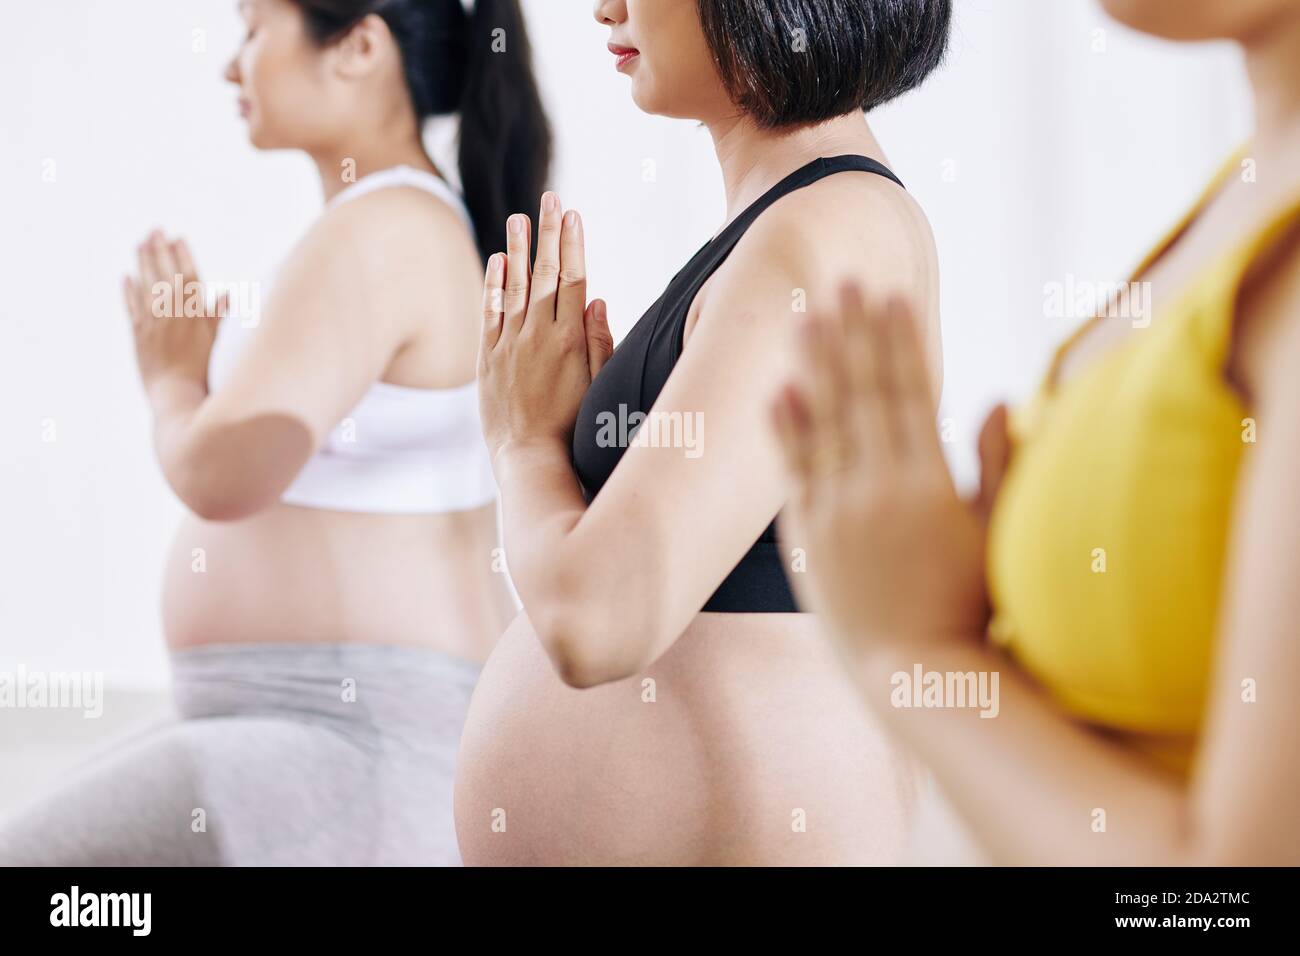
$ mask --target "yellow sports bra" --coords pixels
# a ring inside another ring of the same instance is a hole
[[[1134,744],[1171,769],[1185,774],[1190,766],[1207,695],[1233,500],[1240,465],[1254,438],[1250,412],[1226,380],[1238,290],[1253,261],[1300,218],[1299,196],[1263,227],[1224,253],[1145,326],[1057,388],[1057,370],[1066,351],[1097,322],[1125,319],[1093,319],[1062,346],[1036,399],[1012,416],[1013,459],[992,518],[989,540],[989,587],[994,613],[989,639],[1003,646],[1071,715],[1131,736]],[[1240,154],[1225,165],[1201,199],[1136,270],[1139,278],[1176,240],[1240,164]]]

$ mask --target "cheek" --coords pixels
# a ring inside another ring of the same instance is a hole
[[[315,98],[309,69],[292,50],[280,50],[270,43],[252,52],[245,73],[247,89],[253,104],[253,125],[261,140],[278,145],[293,145],[305,132],[297,129],[314,111],[309,107]]]
[[[644,52],[633,76],[633,90],[639,105],[650,111],[698,119],[708,115],[727,101],[721,80],[713,64],[708,47],[696,25],[694,35],[681,31],[664,41],[658,37],[649,53]]]
[[[631,73],[631,90],[634,101],[642,111],[662,115],[674,115],[681,106],[682,94],[680,79],[675,69],[671,52],[666,59],[658,53],[647,54],[643,52]]]

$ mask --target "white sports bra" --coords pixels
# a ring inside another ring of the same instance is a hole
[[[284,503],[325,510],[393,514],[436,513],[471,510],[494,502],[498,494],[481,429],[476,382],[454,389],[422,389],[375,382],[352,411],[330,433],[282,497]],[[472,232],[471,219],[462,199],[439,177],[404,165],[366,176],[334,196],[327,208],[379,189],[403,186],[424,189],[454,207]],[[221,322],[209,364],[209,385],[218,391],[257,327],[245,325],[239,316],[229,315]]]

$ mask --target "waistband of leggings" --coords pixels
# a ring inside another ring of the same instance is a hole
[[[481,668],[476,664],[432,649],[378,644],[221,644],[171,650],[170,655],[173,694],[181,717],[278,716],[354,729],[391,730],[423,733],[463,717]]]

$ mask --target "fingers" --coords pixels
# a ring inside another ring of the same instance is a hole
[[[884,376],[890,397],[885,406],[891,416],[891,429],[897,437],[899,453],[904,456],[943,456],[937,437],[935,421],[936,411],[930,377],[914,311],[906,300],[899,296],[889,300],[880,316]]]
[[[526,215],[512,215],[507,226],[507,251],[501,309],[484,305],[485,322],[493,311],[502,313],[501,330],[493,342],[493,348],[500,337],[520,334],[534,322],[542,329],[547,322],[563,321],[584,324],[587,316],[587,282],[584,239],[581,217],[575,210],[565,215],[558,195],[549,191],[543,195],[538,223],[537,260],[530,267],[531,223]]]
[[[504,312],[504,302],[505,256],[498,253],[489,258],[484,285],[483,320],[480,356],[483,361],[495,347],[501,337]]]
[[[976,501],[977,513],[987,525],[1011,459],[1012,447],[1008,429],[1008,414],[1005,405],[1000,405],[995,408],[986,421],[979,436],[978,447],[981,469],[979,493]]]
[[[927,363],[913,311],[903,299],[896,297],[883,306],[870,307],[856,284],[842,286],[836,319],[815,318],[806,323],[800,338],[800,369],[804,385],[799,406],[788,392],[774,411],[774,421],[793,470],[821,478],[845,466],[864,465],[871,475],[881,476],[899,464],[946,467],[935,427],[935,409]],[[797,406],[803,408],[804,428],[798,429]]]
[[[189,248],[184,239],[179,239],[170,246],[172,258],[178,272],[186,283],[198,280],[198,272]]]
[[[856,286],[847,286],[841,289],[840,310],[844,341],[844,351],[849,384],[855,394],[869,393],[878,386],[877,363],[869,313]]]
[[[841,288],[839,308],[843,339],[841,350],[847,367],[848,394],[845,399],[848,430],[862,457],[874,467],[885,467],[896,462],[896,445],[887,410],[887,375],[875,312],[868,304],[862,291],[856,284],[848,283]]]
[[[609,329],[606,303],[598,298],[592,302],[584,315],[584,325],[587,341],[590,376],[593,382],[613,352],[614,346],[612,334]]]
[[[587,278],[585,256],[585,247],[581,215],[575,210],[571,210],[563,216],[560,238],[559,280],[555,315],[556,321],[575,321],[583,318],[587,303]]]
[[[204,303],[204,316],[209,319],[218,321],[225,317],[229,309],[229,292],[221,292],[213,302],[211,312],[207,312],[206,297],[209,291],[201,286],[197,266],[187,242],[183,239],[178,239],[169,245],[171,261],[174,266],[174,274],[181,277],[181,294],[188,303],[193,288],[201,296]]]
[[[183,300],[185,294],[184,277],[179,289],[174,288],[179,274],[183,276],[183,271],[177,259],[174,246],[160,230],[154,230],[138,248],[137,253],[141,290],[146,302],[149,314],[155,317],[174,317],[177,305]],[[158,285],[165,285],[168,289],[160,290]]]
[[[780,448],[788,470],[797,483],[805,485],[814,478],[813,463],[814,435],[807,400],[798,385],[788,384],[781,389],[773,403],[771,411],[772,420]]]
[[[154,305],[157,294],[156,287],[162,272],[162,267],[158,260],[152,234],[137,248],[137,262],[141,292],[148,304],[148,309],[151,316],[155,314]]]
[[[841,454],[847,451],[842,414],[847,382],[847,371],[842,360],[842,352],[835,347],[838,333],[831,320],[823,316],[810,316],[800,330],[800,351],[806,407],[810,420],[810,426],[818,441],[826,450],[827,455]]]
[[[154,234],[151,240],[154,259],[158,266],[160,272],[157,279],[172,285],[181,271],[174,255],[174,246],[160,230]],[[184,292],[182,285],[181,293],[183,296]]]
[[[532,272],[525,326],[530,322],[553,322],[556,317],[556,302],[561,265],[560,256],[562,225],[560,202],[554,193],[549,191],[543,195],[538,223],[538,244],[536,262]]]
[[[503,334],[514,335],[522,331],[528,307],[531,283],[530,251],[531,245],[531,223],[527,215],[517,214],[509,218],[507,225],[507,249],[506,272],[504,283],[503,317]]]
[[[140,274],[140,290],[146,303],[148,315],[162,320],[172,312],[172,294],[163,292],[158,288],[162,278],[162,266],[155,241],[155,234],[146,239],[135,252]]]

